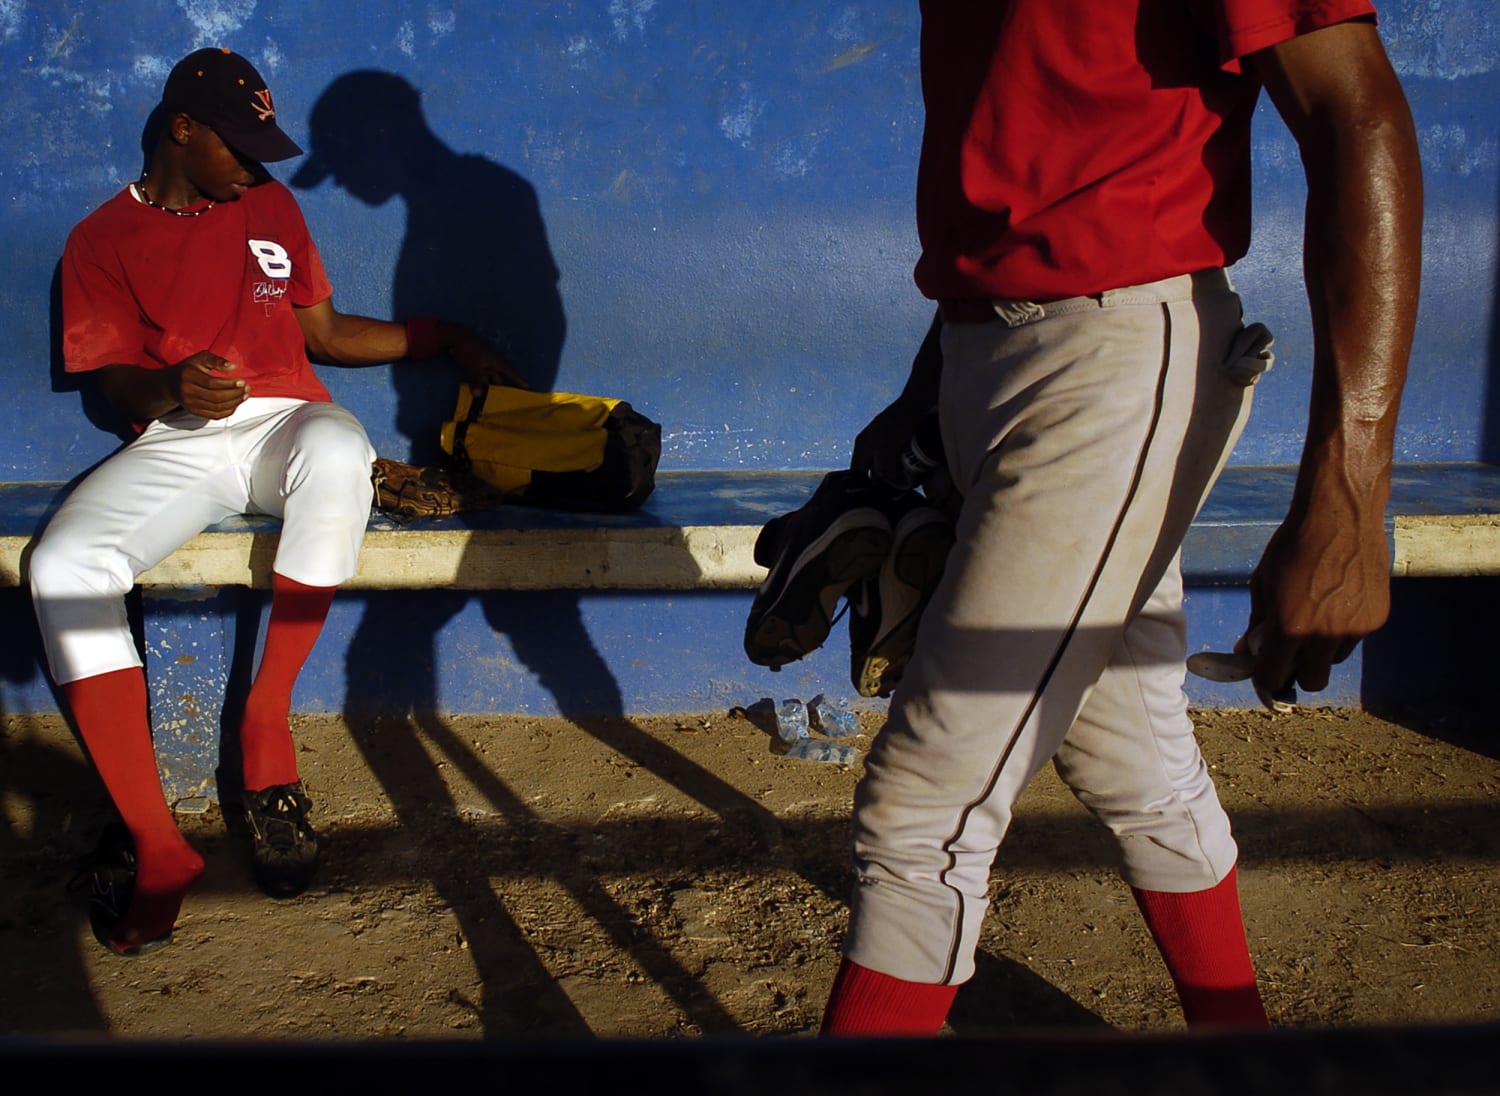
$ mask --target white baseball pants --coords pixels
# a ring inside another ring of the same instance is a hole
[[[888,722],[873,744],[855,800],[854,851],[858,880],[844,953],[862,966],[909,981],[954,984],[970,978],[990,871],[1021,791],[1049,759],[1075,795],[1111,831],[1126,882],[1147,889],[1184,893],[1212,887],[1233,867],[1238,852],[1196,742],[1182,690],[1186,645],[1178,548],[1249,415],[1250,387],[1270,361],[1230,352],[1241,329],[1241,303],[1221,270],[1059,302],[997,301],[995,322],[944,324],[940,415],[949,465],[963,500],[954,548],[940,587],[922,618],[913,660],[894,696]]]
[[[29,564],[31,590],[49,666],[57,684],[141,665],[128,625],[123,598],[140,575],[211,524],[239,514],[263,514],[282,518],[283,525],[273,566],[275,573],[310,586],[337,586],[354,575],[372,501],[371,464],[375,454],[362,426],[350,412],[334,404],[279,398],[249,398],[227,419],[210,421],[180,410],[155,421],[137,438],[92,471],[64,502],[35,546]]]

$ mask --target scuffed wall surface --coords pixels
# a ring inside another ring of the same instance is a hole
[[[109,447],[49,385],[47,284],[70,225],[140,170],[139,131],[172,61],[199,44],[228,43],[251,57],[271,83],[283,125],[310,150],[310,114],[339,76],[375,75],[420,93],[421,150],[377,133],[347,171],[299,194],[334,280],[338,307],[383,316],[441,307],[503,339],[538,383],[625,395],[665,423],[668,464],[684,467],[809,467],[841,462],[853,432],[900,383],[929,313],[909,282],[916,251],[910,200],[920,131],[915,18],[905,5],[731,7],[670,3],[507,5],[301,3],[134,3],[73,9],[50,3],[5,5],[0,77],[19,124],[0,139],[0,174],[8,183],[0,234],[12,261],[12,291],[3,303],[19,397],[6,413],[27,434],[41,412],[60,430],[5,458],[11,477],[62,478]],[[428,445],[451,401],[449,378],[423,386],[406,371],[324,372],[337,396],[362,415],[384,453]],[[370,128],[358,95],[333,107],[335,120]],[[273,169],[288,180],[297,163]]]
[[[271,82],[285,128],[317,154],[310,117],[325,95],[354,85],[327,113],[342,131],[360,130],[364,149],[318,187],[299,191],[345,309],[387,315],[443,306],[502,340],[539,383],[626,395],[666,425],[666,464],[681,467],[822,467],[841,463],[852,435],[900,382],[929,312],[909,281],[916,250],[911,197],[921,126],[915,6],[908,3],[713,5],[651,0],[515,5],[184,0],[87,6],[0,0],[0,86],[10,111],[0,146],[0,239],[9,278],[1,305],[11,397],[0,411],[0,476],[62,479],[109,450],[114,441],[75,413],[78,397],[53,391],[48,283],[69,227],[141,168],[140,129],[173,60],[201,44],[229,44],[250,56]],[[1485,446],[1495,271],[1500,33],[1487,0],[1384,4],[1382,29],[1416,110],[1428,172],[1429,224],[1423,323],[1401,445],[1405,459],[1471,459]],[[1309,359],[1298,255],[1302,193],[1295,150],[1269,106],[1257,131],[1257,245],[1235,273],[1252,310],[1280,333],[1281,368],[1264,384],[1257,418],[1236,459],[1256,463],[1295,459]],[[324,371],[336,393],[366,420],[383,452],[429,451],[452,386],[410,370]],[[365,90],[358,79],[384,80],[420,94],[418,142]]]
[[[910,282],[916,250],[912,195],[922,122],[914,2],[708,4],[669,0],[493,5],[456,2],[125,0],[109,5],[0,0],[0,268],[6,277],[0,299],[0,479],[66,480],[110,452],[119,440],[53,358],[53,273],[70,227],[141,170],[141,130],[171,63],[198,46],[227,44],[250,56],[271,83],[282,124],[312,155],[274,169],[279,178],[327,174],[298,192],[345,311],[387,316],[441,311],[501,341],[536,385],[624,396],[664,424],[663,468],[823,468],[843,464],[854,433],[899,387],[931,313]],[[298,693],[299,709],[319,712],[360,704],[455,711],[692,710],[848,687],[840,642],[776,678],[745,664],[738,645],[747,597],[342,596]],[[1382,5],[1382,30],[1415,111],[1426,165],[1427,227],[1421,321],[1398,445],[1401,460],[1500,460],[1500,395],[1491,376],[1500,353],[1494,308],[1500,191],[1500,34],[1492,0],[1397,0]],[[1234,272],[1251,314],[1277,331],[1278,368],[1258,386],[1256,414],[1234,460],[1246,464],[1294,462],[1304,426],[1310,350],[1299,259],[1303,190],[1295,148],[1269,105],[1256,127],[1256,245]],[[407,366],[321,373],[338,398],[359,413],[383,455],[431,457],[457,378],[439,368]],[[15,626],[0,650],[0,710],[51,709],[24,594],[4,591],[0,609]],[[1201,603],[1193,627],[1231,635],[1244,610]],[[1348,663],[1329,700],[1358,698],[1358,666]],[[425,667],[420,686],[381,667]]]

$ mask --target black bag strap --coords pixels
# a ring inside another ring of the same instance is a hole
[[[479,421],[487,398],[489,386],[483,385],[471,390],[471,399],[467,414],[464,419],[455,422],[453,437],[453,451],[451,461],[453,468],[466,475],[472,475],[472,461],[466,447],[466,436],[469,425]]]

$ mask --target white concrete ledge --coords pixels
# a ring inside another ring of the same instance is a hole
[[[659,474],[657,490],[642,512],[628,515],[579,515],[515,508],[399,527],[382,515],[373,515],[352,589],[444,588],[466,590],[641,590],[752,589],[764,579],[764,570],[753,561],[753,543],[764,521],[802,505],[820,480],[820,472],[686,471]],[[1391,495],[1394,577],[1500,576],[1500,466],[1473,464],[1397,466]],[[1215,584],[1242,583],[1287,509],[1295,468],[1228,468],[1192,529],[1184,554],[1184,572]],[[270,518],[234,518],[199,535],[141,577],[143,587],[269,586],[279,526]],[[0,483],[0,586],[19,586],[27,547],[62,493],[62,483]]]
[[[534,590],[538,589],[651,590],[754,589],[764,578],[766,570],[752,560],[757,526],[691,526],[680,528],[587,528],[514,530],[424,529],[371,530],[366,539],[358,573],[346,589],[391,589]],[[1396,577],[1464,577],[1500,575],[1500,516],[1452,517],[1396,517],[1392,574]],[[234,586],[269,588],[277,534],[268,530],[201,533],[139,579],[145,587]],[[0,537],[0,586],[18,586],[27,537]]]
[[[1452,577],[1500,575],[1500,516],[1488,515],[1436,517],[1399,516],[1395,518],[1394,544],[1392,574],[1399,577]]]
[[[725,526],[721,527],[548,529],[529,531],[407,528],[371,531],[366,538],[357,574],[345,589],[434,588],[477,590],[596,589],[645,590],[744,589],[758,587],[766,571],[753,561],[752,549],[759,527]],[[198,535],[138,579],[143,587],[222,586],[269,588],[277,537],[274,532],[210,532]],[[27,537],[0,538],[0,586],[18,586]]]

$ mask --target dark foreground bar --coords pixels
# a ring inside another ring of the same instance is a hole
[[[306,1044],[83,1041],[0,1041],[0,1067],[12,1092],[22,1080],[51,1081],[75,1090],[116,1091],[135,1078],[153,1090],[237,1088],[239,1082],[288,1091],[413,1092],[482,1084],[486,1090],[547,1095],[575,1092],[797,1096],[816,1093],[999,1094],[1114,1096],[1118,1094],[1298,1096],[1305,1094],[1500,1094],[1496,1052],[1499,1024],[1434,1027],[1275,1031],[1266,1033],[1071,1034],[1011,1032],[988,1039],[837,1041],[804,1039],[560,1042],[447,1042]]]

